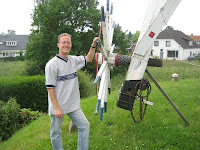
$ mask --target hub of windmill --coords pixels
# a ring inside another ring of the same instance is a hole
[[[109,65],[112,66],[118,67],[119,66],[129,66],[129,65],[131,61],[131,56],[125,55],[118,55],[117,53],[113,53],[109,55],[108,61],[107,59]],[[148,66],[158,67],[162,67],[163,63],[162,59],[154,59],[150,58],[148,62]],[[96,52],[95,57],[95,64],[103,64],[103,61],[105,61],[103,58],[101,53],[99,53],[97,54]]]

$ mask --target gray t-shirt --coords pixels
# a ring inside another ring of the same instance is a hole
[[[62,58],[62,57],[57,54],[54,58],[53,58],[47,63],[45,68],[46,88],[54,88],[59,107],[60,107],[63,113],[64,114],[75,111],[75,110],[80,109],[80,96],[78,78],[77,74],[77,70],[80,69],[86,65],[86,58],[83,56],[71,56],[69,55],[67,59]],[[55,115],[55,111],[49,95],[48,96],[48,111],[49,115]]]

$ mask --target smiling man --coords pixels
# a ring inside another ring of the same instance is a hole
[[[81,109],[80,104],[80,96],[78,80],[77,71],[83,67],[88,63],[86,62],[91,62],[95,53],[96,41],[100,39],[97,37],[94,38],[90,49],[87,56],[76,56],[68,55],[72,47],[71,37],[68,33],[63,33],[58,36],[58,41],[57,45],[59,49],[59,53],[46,64],[45,70],[46,86],[48,93],[48,112],[50,116],[51,120],[51,125],[50,134],[52,146],[54,150],[63,150],[62,141],[62,135],[61,126],[64,119],[64,114],[67,114],[78,129],[78,150],[88,150],[89,142],[89,135],[90,125],[84,114]]]

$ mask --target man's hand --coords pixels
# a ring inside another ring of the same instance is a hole
[[[92,47],[96,47],[97,43],[96,43],[98,39],[100,42],[100,38],[99,37],[95,37],[93,40],[92,44],[91,45]]]
[[[63,118],[63,113],[60,108],[56,108],[58,109],[55,109],[55,116],[58,118]]]
[[[86,57],[86,61],[88,62],[92,62],[92,60],[94,56],[97,43],[96,41],[99,40],[100,42],[100,38],[98,37],[96,37],[94,38],[89,51]]]

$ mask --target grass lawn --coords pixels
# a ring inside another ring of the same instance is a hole
[[[118,92],[116,91],[112,92],[108,97],[108,108],[107,112],[103,117],[103,121],[99,123],[99,115],[95,115],[94,113],[96,105],[96,96],[81,100],[82,108],[91,125],[90,134],[90,143],[89,150],[137,150],[141,149],[150,150],[200,150],[200,82],[200,78],[197,79],[182,79],[176,82],[168,81],[159,82],[161,86],[186,118],[190,124],[189,126],[186,125],[153,83],[152,83],[152,91],[149,100],[155,104],[152,106],[148,106],[146,114],[143,121],[138,124],[134,123],[132,119],[129,111],[121,109],[116,106],[116,101],[118,97]],[[7,141],[0,143],[0,150],[52,150],[49,136],[50,124],[49,116],[46,115],[39,118],[26,127],[18,131]],[[62,126],[63,136],[63,147],[68,150],[73,150],[77,149],[77,132],[69,134],[68,129],[70,121],[66,115]],[[134,114],[138,117],[137,109],[134,109]],[[138,108],[138,103],[133,107]]]

